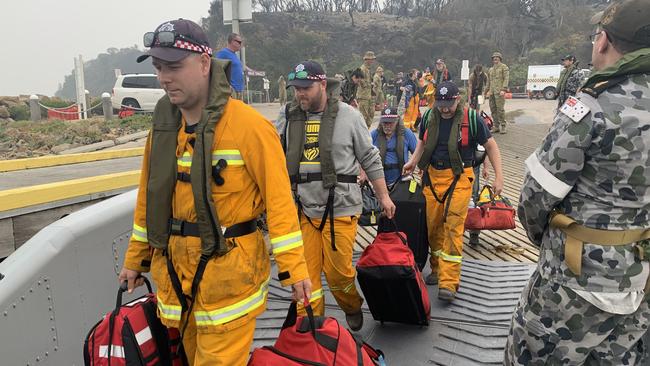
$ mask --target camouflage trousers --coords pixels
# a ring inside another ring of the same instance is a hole
[[[513,317],[506,346],[504,365],[526,365],[530,366],[547,365],[646,365],[650,362],[647,345],[642,338],[647,331],[650,320],[650,308],[647,298],[633,314],[620,315],[604,312],[582,298],[569,288],[551,282],[542,278],[537,270],[531,278],[521,296]]]
[[[359,107],[359,109],[364,118],[365,121],[368,128],[372,125],[374,117],[375,112],[374,105],[375,107],[373,100],[359,99],[361,100],[357,100]]]
[[[491,112],[495,127],[506,129],[505,106],[505,98],[497,94],[492,94],[489,98],[489,103]]]

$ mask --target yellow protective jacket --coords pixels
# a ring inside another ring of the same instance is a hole
[[[221,225],[227,227],[254,219],[266,210],[272,252],[276,260],[282,285],[286,286],[308,278],[302,244],[302,237],[291,192],[284,154],[274,127],[251,107],[238,100],[229,99],[215,128],[212,160],[226,159],[228,166],[220,172],[225,182],[219,187],[211,180],[212,196]],[[259,230],[248,235],[226,239],[233,248],[224,255],[213,257],[208,261],[192,312],[198,327],[207,331],[225,332],[247,322],[265,310],[270,272],[269,253],[262,234]],[[151,156],[151,134],[146,144],[134,221],[134,228],[124,262],[126,268],[142,272],[150,271],[157,288],[159,317],[167,327],[179,327],[181,312],[180,303],[172,287],[162,250],[153,248],[148,244],[146,226],[148,166],[157,162],[155,156]],[[199,237],[172,235],[169,240],[168,250],[185,295],[191,295],[191,284],[201,253],[201,241]],[[174,218],[190,222],[197,222],[191,183],[177,180],[173,193],[171,212]],[[192,161],[194,134],[186,133],[184,119],[178,134],[176,152],[178,173],[189,173]],[[212,71],[225,75],[223,68],[213,60]]]

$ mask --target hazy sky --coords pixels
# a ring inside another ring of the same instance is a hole
[[[5,38],[0,55],[0,95],[38,94],[53,95],[66,75],[74,69],[74,57],[82,55],[85,61],[91,60],[111,47],[121,48],[136,45],[142,48],[142,33],[154,30],[157,25],[169,19],[182,18],[198,21],[203,17],[207,17],[211,0],[104,0],[0,0],[0,12],[2,16],[0,23],[0,34]]]

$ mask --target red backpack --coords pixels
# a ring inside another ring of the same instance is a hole
[[[122,306],[122,294],[127,290],[126,281],[121,285],[117,295],[116,308],[112,311],[107,313],[89,332],[84,342],[84,365],[92,366],[182,366],[187,364],[183,352],[179,352],[180,341],[180,334],[177,328],[167,328],[162,324],[157,316],[157,301],[149,281],[143,277],[148,290],[147,294]]]
[[[317,366],[370,366],[385,365],[383,353],[374,349],[367,344],[357,338],[345,328],[341,326],[335,318],[327,317],[314,317],[311,306],[307,305],[305,309],[308,315],[307,317],[297,316],[297,304],[293,302],[274,346],[267,346],[255,349],[249,361],[247,366],[302,366],[306,365]]]

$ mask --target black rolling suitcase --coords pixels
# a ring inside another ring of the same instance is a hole
[[[427,228],[425,199],[420,185],[415,185],[412,193],[410,190],[411,180],[405,181],[398,180],[392,188],[390,193],[390,197],[396,207],[395,222],[400,230],[406,234],[409,239],[408,244],[413,253],[417,266],[422,271],[427,261],[429,250],[429,246]],[[379,231],[389,232],[395,230],[390,225],[390,221],[386,220],[380,220],[378,230]]]

